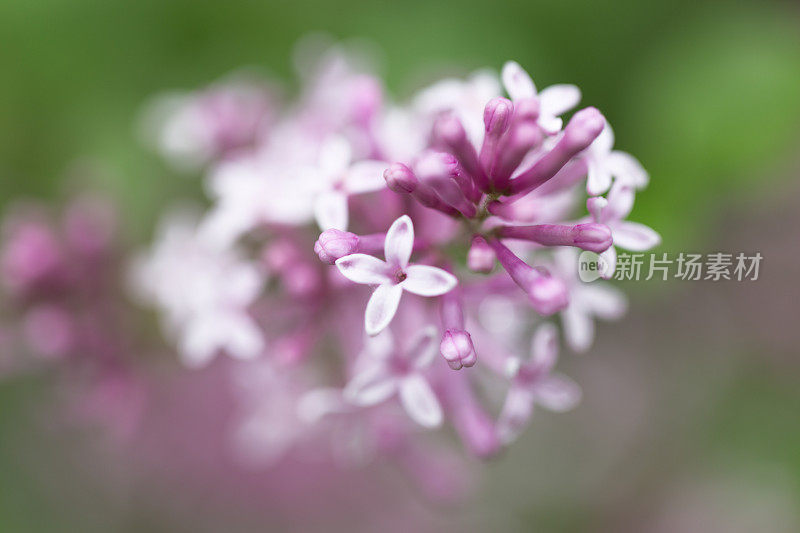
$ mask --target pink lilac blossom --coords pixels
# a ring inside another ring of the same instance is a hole
[[[58,390],[64,396],[59,403],[66,407],[66,418],[105,429],[115,439],[128,441],[136,430],[147,399],[145,383],[135,363],[129,309],[124,304],[124,292],[120,284],[120,262],[113,206],[106,200],[91,196],[83,196],[72,200],[62,214],[54,215],[41,205],[29,204],[16,206],[5,216],[0,256],[2,288],[5,296],[0,313],[4,331],[8,331],[3,351],[11,358],[6,373],[15,374],[49,370],[58,377]]]
[[[198,367],[222,352],[235,357],[242,415],[232,440],[246,460],[277,461],[289,450],[315,442],[356,453],[360,464],[376,451],[395,456],[415,473],[426,467],[425,453],[437,454],[421,435],[437,427],[451,426],[469,452],[482,457],[494,455],[526,428],[535,403],[559,412],[573,407],[581,396],[577,384],[553,372],[560,334],[574,351],[587,351],[594,336],[593,318],[616,319],[625,311],[624,297],[608,285],[582,283],[576,276],[578,250],[604,254],[613,265],[614,246],[643,251],[659,244],[658,234],[645,226],[628,221],[636,190],[647,185],[648,175],[633,157],[613,149],[613,135],[605,117],[592,106],[571,113],[582,97],[574,85],[555,85],[540,91],[518,63],[507,62],[500,75],[485,69],[463,80],[450,78],[420,91],[406,103],[393,101],[378,78],[337,45],[303,61],[302,88],[296,103],[270,107],[268,126],[254,134],[253,123],[232,110],[219,117],[214,99],[196,98],[192,101],[192,130],[186,139],[160,138],[164,154],[201,139],[235,139],[236,150],[203,148],[210,208],[196,220],[166,219],[155,245],[136,267],[138,294],[157,308],[185,363]],[[522,363],[517,354],[525,353],[535,326],[531,361]],[[36,276],[49,277],[49,266]]]

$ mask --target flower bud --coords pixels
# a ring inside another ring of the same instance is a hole
[[[405,165],[401,163],[395,163],[385,170],[383,175],[390,190],[399,193],[411,193],[417,188],[418,180],[412,171]]]
[[[605,120],[602,114],[594,107],[588,107],[577,112],[571,119],[564,130],[564,139],[571,151],[576,153],[585,149],[598,137],[605,127]]]
[[[476,355],[471,337],[468,331],[448,329],[444,334],[440,346],[440,351],[450,367],[454,370],[458,370],[464,367],[470,367],[474,365],[476,361]]]
[[[337,259],[356,252],[358,247],[359,237],[353,233],[334,229],[328,229],[320,235],[314,246],[314,251],[324,263],[333,265]]]
[[[474,272],[489,274],[493,270],[496,258],[494,252],[483,237],[477,235],[473,237],[467,257],[467,267]]]

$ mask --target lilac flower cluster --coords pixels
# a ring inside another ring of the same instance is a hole
[[[166,334],[175,341],[184,362],[197,368],[223,352],[235,359],[243,406],[235,441],[249,458],[272,460],[311,441],[330,443],[351,460],[364,461],[376,450],[394,453],[427,443],[420,430],[451,424],[468,450],[481,457],[492,456],[521,433],[537,405],[559,412],[572,408],[580,399],[579,385],[555,371],[561,335],[574,351],[587,351],[593,340],[593,319],[615,319],[625,312],[625,297],[604,282],[582,284],[576,275],[577,257],[581,249],[600,254],[613,266],[616,247],[640,252],[659,244],[656,232],[628,220],[636,191],[647,185],[648,175],[634,157],[613,149],[614,137],[605,117],[593,106],[568,114],[580,103],[579,88],[558,84],[540,91],[518,63],[507,62],[500,76],[486,70],[462,79],[446,79],[424,89],[402,104],[394,102],[359,57],[338,46],[299,59],[302,87],[298,100],[283,104],[270,84],[250,81],[244,98],[240,81],[229,81],[186,96],[159,116],[154,134],[164,153],[204,164],[210,207],[202,214],[183,212],[167,218],[152,249],[137,262],[134,274],[138,293],[161,310]]]
[[[105,428],[112,437],[127,440],[136,428],[145,402],[144,385],[135,366],[129,326],[130,310],[125,304],[124,292],[119,284],[120,270],[113,206],[104,199],[84,195],[72,201],[61,216],[55,216],[38,204],[17,205],[5,216],[0,251],[0,278],[4,295],[0,309],[0,321],[7,333],[0,339],[0,370],[10,375],[49,369],[56,377],[67,418]]]

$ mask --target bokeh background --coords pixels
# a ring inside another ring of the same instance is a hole
[[[800,9],[796,2],[691,0],[652,1],[394,1],[138,0],[2,0],[0,16],[0,207],[24,197],[60,202],[73,190],[89,187],[107,192],[122,206],[125,236],[131,244],[147,242],[159,212],[177,198],[202,198],[199,183],[174,174],[140,140],[136,129],[142,107],[156,92],[200,87],[239,67],[256,66],[292,84],[290,53],[299,38],[313,31],[375,44],[389,88],[400,98],[435,77],[516,60],[530,71],[540,87],[562,81],[581,86],[585,104],[597,105],[614,125],[618,147],[636,155],[651,173],[651,186],[638,196],[633,218],[659,230],[665,242],[659,251],[760,251],[764,257],[759,282],[627,283],[633,303],[625,321],[602,326],[591,354],[567,361],[567,371],[584,386],[585,401],[577,411],[561,417],[540,413],[531,430],[506,455],[481,468],[483,481],[463,507],[425,510],[434,523],[464,531],[800,531],[800,212]],[[0,531],[243,531],[268,529],[269,518],[224,502],[201,508],[179,494],[151,492],[147,481],[124,479],[125,490],[107,491],[109,481],[126,473],[91,468],[93,457],[82,445],[91,435],[47,431],[36,420],[37,408],[48,396],[48,378],[27,376],[0,382]]]

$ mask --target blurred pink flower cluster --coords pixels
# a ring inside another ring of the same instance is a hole
[[[298,98],[283,104],[267,83],[261,85],[261,101],[241,98],[241,82],[222,83],[189,96],[159,120],[162,152],[172,154],[174,145],[186,148],[204,163],[210,206],[204,213],[169,217],[162,225],[154,248],[137,263],[136,276],[138,291],[161,310],[165,327],[187,365],[199,367],[221,353],[242,361],[243,420],[236,433],[243,454],[273,460],[311,435],[363,463],[390,419],[393,431],[414,438],[420,432],[446,425],[453,427],[467,449],[480,456],[491,456],[513,440],[529,422],[535,405],[564,412],[580,400],[579,385],[554,371],[561,337],[577,352],[591,347],[594,319],[618,319],[625,310],[625,297],[604,282],[582,284],[575,275],[580,249],[602,254],[613,269],[615,246],[640,251],[658,245],[659,235],[643,225],[626,221],[636,190],[646,186],[649,176],[634,157],[614,149],[611,128],[597,108],[584,108],[563,119],[580,102],[579,88],[559,84],[540,91],[518,63],[506,62],[499,76],[487,69],[463,79],[443,79],[401,103],[393,101],[362,59],[339,45],[315,50],[305,47],[297,62],[302,86]]]
[[[389,457],[413,475],[430,494],[452,495],[463,487],[462,447],[477,457],[491,457],[515,440],[529,423],[536,405],[558,412],[574,408],[581,396],[579,385],[555,370],[562,340],[575,352],[587,351],[593,340],[595,319],[617,319],[625,312],[625,296],[604,281],[583,284],[576,273],[581,250],[602,255],[613,273],[615,246],[640,252],[658,244],[658,234],[627,219],[637,190],[646,186],[649,176],[634,157],[616,150],[610,126],[596,108],[575,109],[581,97],[578,87],[558,84],[540,91],[519,64],[508,61],[499,74],[488,70],[435,83],[402,102],[393,101],[362,55],[346,47],[305,45],[296,56],[301,88],[297,97],[286,102],[271,83],[252,76],[234,76],[200,91],[158,98],[146,112],[145,131],[160,153],[180,169],[202,169],[209,207],[174,209],[161,221],[154,244],[132,261],[128,282],[136,299],[156,309],[165,334],[186,366],[198,370],[222,355],[233,359],[214,368],[226,372],[236,404],[232,423],[223,428],[236,458],[251,465],[275,465],[291,454],[309,452],[347,467]],[[105,210],[84,206],[67,212],[58,232],[40,219],[8,220],[2,253],[3,280],[22,321],[28,350],[53,360],[80,360],[79,368],[90,368],[97,400],[86,404],[111,413],[114,423],[134,420],[143,401],[126,356],[126,334],[117,324],[121,302],[111,244],[113,229]]]
[[[0,264],[5,298],[1,309],[4,332],[0,341],[0,374],[30,373],[39,370],[56,370],[68,417],[73,420],[106,428],[114,438],[127,439],[137,427],[145,402],[144,385],[135,366],[136,353],[131,342],[130,306],[125,304],[114,208],[106,199],[86,195],[72,200],[59,217],[40,205],[28,204],[15,206],[4,218]]]

